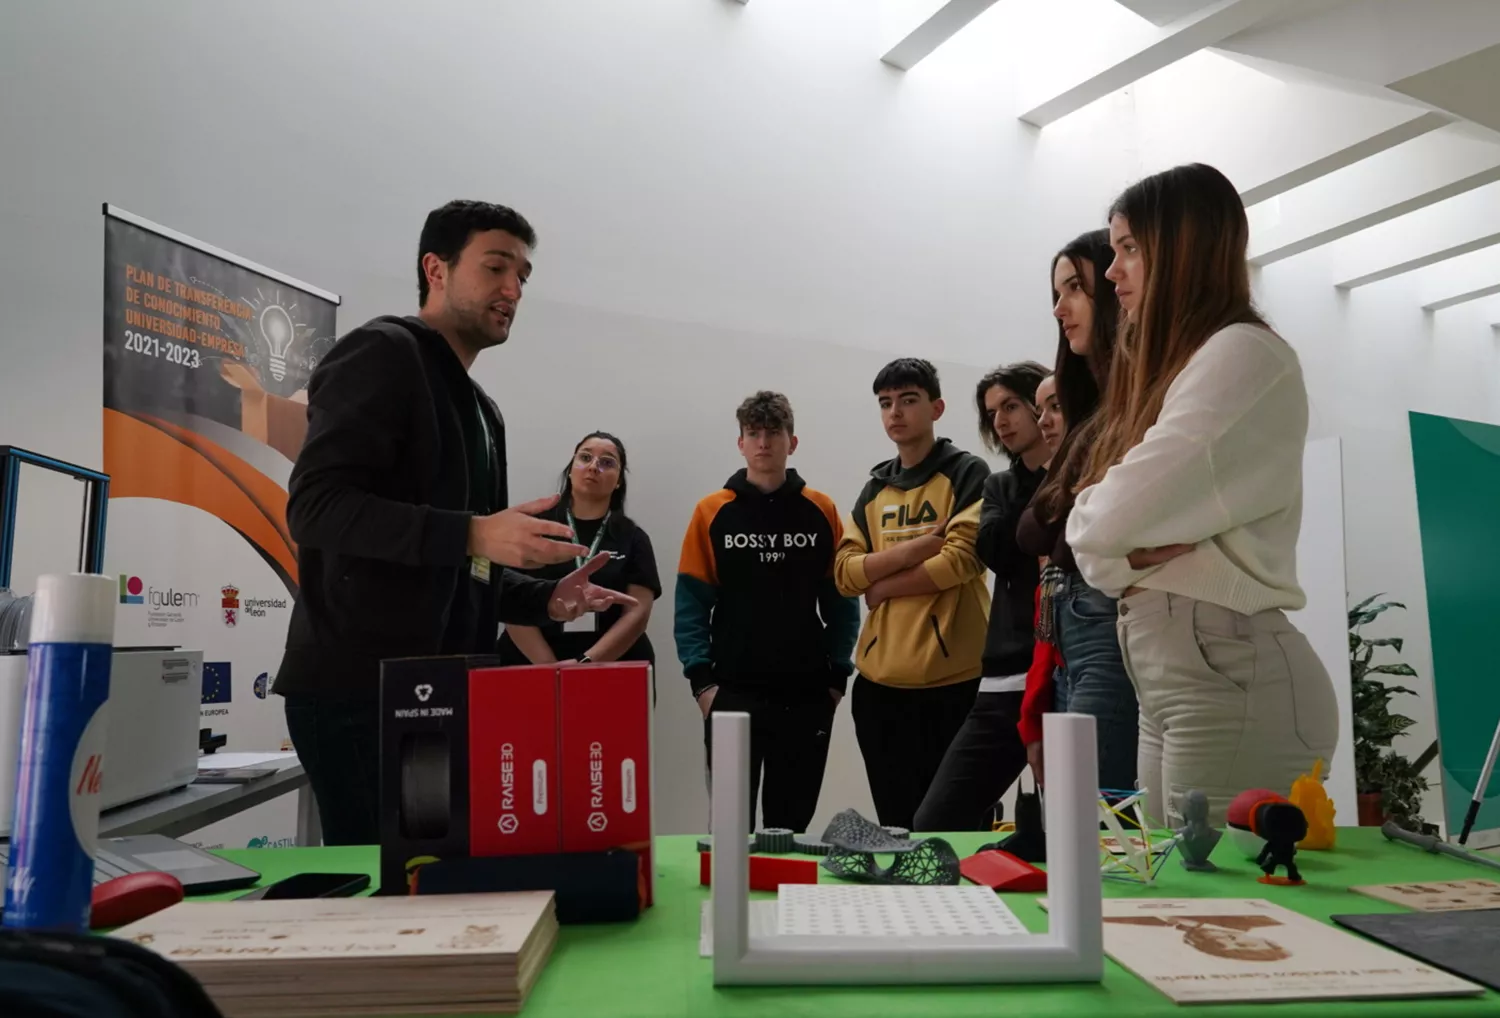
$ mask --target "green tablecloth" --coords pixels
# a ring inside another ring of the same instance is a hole
[[[710,1018],[717,1015],[787,1018],[1002,1016],[1118,1018],[1175,1013],[1178,1009],[1166,997],[1109,960],[1101,985],[1015,985],[976,987],[876,987],[714,988],[710,960],[698,957],[700,903],[709,895],[699,884],[695,837],[658,838],[656,905],[635,924],[563,927],[559,943],[524,1012],[529,1018]],[[1219,874],[1192,874],[1183,870],[1175,857],[1167,862],[1153,888],[1105,882],[1108,896],[1266,898],[1322,920],[1335,913],[1399,911],[1396,907],[1347,891],[1350,885],[1470,878],[1494,875],[1481,867],[1389,843],[1374,829],[1341,829],[1336,851],[1299,853],[1298,864],[1309,885],[1297,889],[1256,884],[1259,871],[1224,840],[1214,854]],[[1204,1018],[1223,1015],[1327,1018],[1500,1015],[1500,994],[1491,991],[1482,997],[1454,1000],[1194,1006],[1183,1012]],[[377,872],[377,849],[359,848],[227,850],[221,854],[258,870],[268,882],[299,872]],[[1005,896],[1020,919],[1033,930],[1045,930],[1046,920],[1033,895]],[[949,838],[963,855],[990,838],[960,834]]]

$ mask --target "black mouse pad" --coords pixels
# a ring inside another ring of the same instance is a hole
[[[1339,915],[1331,916],[1334,922],[1385,944],[1407,955],[1459,976],[1500,991],[1500,909],[1466,911]]]

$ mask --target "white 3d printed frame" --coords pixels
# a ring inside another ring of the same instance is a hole
[[[1044,720],[1049,928],[1048,933],[986,937],[934,936],[930,937],[750,936],[748,925],[749,714],[726,712],[712,715],[712,884],[714,985],[919,984],[1054,982],[1099,982],[1103,975],[1102,883],[1099,860],[1097,758],[1094,718],[1081,714],[1046,714]]]

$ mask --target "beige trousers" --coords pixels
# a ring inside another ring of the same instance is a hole
[[[1138,781],[1147,791],[1147,815],[1152,822],[1174,828],[1182,823],[1178,799],[1186,790],[1201,789],[1209,799],[1211,824],[1222,827],[1229,802],[1241,791],[1263,787],[1287,795],[1294,780],[1320,759],[1330,763],[1338,738],[1338,707],[1330,677],[1306,639],[1279,610],[1250,616],[1178,595],[1147,591],[1120,600],[1118,629],[1124,661],[1139,700]]]

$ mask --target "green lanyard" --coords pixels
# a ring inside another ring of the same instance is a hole
[[[598,552],[605,534],[605,530],[612,514],[611,509],[601,521],[598,530],[586,556],[575,558],[576,567],[581,568],[589,561],[593,559]],[[568,526],[573,531],[576,539],[576,523],[570,509],[566,513]]]

